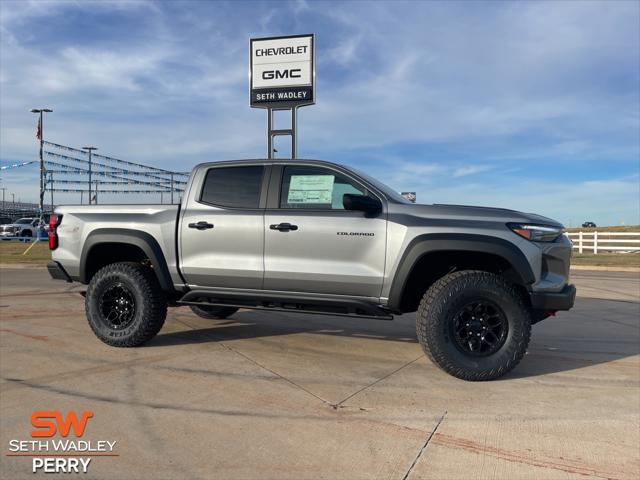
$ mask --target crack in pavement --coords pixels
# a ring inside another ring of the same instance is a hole
[[[271,373],[281,379],[285,381],[326,404],[331,406],[330,402],[300,385],[289,379],[269,368],[261,364],[247,355],[227,345],[223,342],[220,342],[221,345],[226,348],[230,351],[244,358],[253,364]]]
[[[335,404],[330,404],[333,409],[337,409],[341,407],[343,403],[352,398],[358,394],[382,381],[386,379],[408,366],[414,363],[423,357],[425,355],[421,355],[416,358],[412,360],[401,366],[395,370],[389,373],[351,394],[341,401]]]
[[[274,375],[280,379],[301,390],[319,400],[325,404],[330,405],[332,404],[330,402],[293,381],[260,363],[249,356],[230,346],[218,338],[216,338],[214,334],[205,333],[204,336],[216,341],[217,344],[232,352],[237,355],[242,357],[246,360],[258,367]],[[193,330],[197,330],[199,329],[184,321],[175,319],[173,320]]]
[[[411,465],[405,474],[402,480],[407,480],[412,471],[428,445],[438,429],[441,424],[444,420],[447,414],[446,409],[445,411],[428,437]]]

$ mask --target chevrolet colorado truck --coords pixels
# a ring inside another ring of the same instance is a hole
[[[450,205],[423,205],[410,203],[390,188],[354,168],[317,160],[243,160],[200,164],[192,171],[180,205],[99,205],[58,207],[50,218],[49,241],[53,261],[47,265],[52,278],[87,284],[85,299],[89,325],[100,340],[115,347],[136,347],[153,338],[162,328],[169,306],[187,306],[204,318],[226,318],[242,308],[391,320],[394,315],[416,311],[417,337],[426,355],[445,372],[462,379],[476,381],[496,378],[515,368],[527,350],[532,324],[573,305],[576,289],[568,283],[571,245],[560,223],[544,217],[505,209]]]

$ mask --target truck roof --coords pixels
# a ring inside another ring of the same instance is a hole
[[[271,159],[257,158],[255,159],[248,159],[226,160],[208,162],[204,162],[197,165],[193,168],[209,167],[221,165],[237,165],[261,163],[262,164],[285,164],[289,163],[317,165],[324,165],[337,167],[348,168],[344,165],[337,163],[323,160],[311,159]]]

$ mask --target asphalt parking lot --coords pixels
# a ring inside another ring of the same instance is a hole
[[[358,479],[363,478],[416,479],[420,478],[465,479],[562,479],[569,478],[636,479],[640,477],[640,273],[577,272],[573,277],[580,293],[575,309],[535,325],[529,352],[516,370],[497,382],[467,383],[444,374],[425,359],[415,337],[413,313],[388,322],[333,317],[239,311],[232,319],[217,321],[199,319],[186,308],[172,309],[160,335],[144,348],[115,350],[99,342],[88,328],[78,287],[50,280],[43,269],[1,269],[0,274],[0,304],[1,444],[5,454],[11,439],[30,439],[30,414],[35,410],[93,410],[84,439],[117,441],[114,457],[93,457],[88,478]],[[2,478],[31,478],[31,459],[2,456]]]

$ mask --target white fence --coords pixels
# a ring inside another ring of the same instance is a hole
[[[580,232],[567,232],[567,234],[573,242],[573,248],[578,250],[578,253],[589,252],[596,254],[604,252],[612,252],[629,253],[640,252],[640,232],[618,232],[596,231]]]

